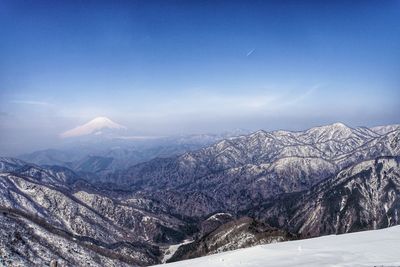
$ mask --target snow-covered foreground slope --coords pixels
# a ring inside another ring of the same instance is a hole
[[[250,248],[227,252],[180,262],[168,264],[165,266],[183,267],[187,267],[205,266],[209,267],[244,266],[275,266],[273,267],[282,266],[400,266],[400,226],[397,226],[384,229],[339,235],[333,235],[303,240],[278,243],[258,246]]]

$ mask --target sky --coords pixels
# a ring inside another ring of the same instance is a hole
[[[221,132],[239,128],[253,130],[261,129],[270,130],[281,129],[298,130],[339,121],[351,126],[370,126],[400,123],[400,1],[134,1],[39,1],[0,0],[0,150],[4,153],[18,153],[24,150],[51,147],[60,141],[60,133],[82,124],[98,116],[105,116],[128,128],[131,134],[145,136]]]

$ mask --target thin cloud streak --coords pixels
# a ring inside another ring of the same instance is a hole
[[[305,100],[320,89],[323,86],[318,84],[316,85],[315,85],[301,94],[293,98],[288,101],[285,102],[285,105],[290,106],[290,105],[294,105],[301,102]]]
[[[14,101],[10,101],[10,103],[15,104],[33,105],[40,106],[53,106],[53,104],[46,102],[40,101],[24,100],[12,100]]]
[[[163,136],[119,136],[115,137],[115,139],[130,140],[150,140],[166,138],[169,136],[165,135]]]

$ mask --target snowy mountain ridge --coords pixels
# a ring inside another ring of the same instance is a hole
[[[123,171],[117,172],[104,178],[107,181],[132,190],[146,193],[158,199],[168,199],[171,206],[176,207],[178,213],[183,213],[189,216],[203,216],[220,211],[231,212],[235,213],[239,210],[246,209],[249,203],[259,203],[266,199],[285,193],[296,192],[308,189],[317,183],[333,175],[342,169],[365,160],[374,159],[380,156],[395,156],[400,155],[400,128],[382,135],[366,128],[350,128],[341,123],[314,128],[301,132],[270,132],[260,131],[247,135],[222,140],[212,145],[193,152],[187,152],[181,155],[167,158],[159,158],[133,166]],[[156,191],[157,195],[152,193]]]
[[[101,266],[105,263],[110,266],[142,266],[192,258],[250,246],[317,236],[383,228],[399,224],[400,196],[400,129],[389,125],[386,129],[351,128],[341,124],[333,124],[299,132],[277,131],[272,132],[260,131],[247,135],[226,138],[203,148],[168,157],[161,157],[125,168],[107,172],[102,176],[87,177],[91,171],[101,171],[107,162],[105,157],[91,156],[75,163],[87,173],[73,171],[66,166],[38,165],[11,158],[0,158],[0,255],[7,265],[25,266],[49,265],[50,261],[63,265],[82,265],[86,262],[94,266]],[[56,246],[60,241],[64,246]]]

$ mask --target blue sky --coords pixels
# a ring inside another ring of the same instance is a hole
[[[400,123],[400,1],[108,1],[14,1],[0,0],[0,149],[13,152],[24,147],[40,148],[57,143],[59,133],[98,116],[106,116],[128,127],[132,135],[161,135],[224,131],[236,128],[257,129],[303,129],[313,126],[340,121],[352,126]]]

